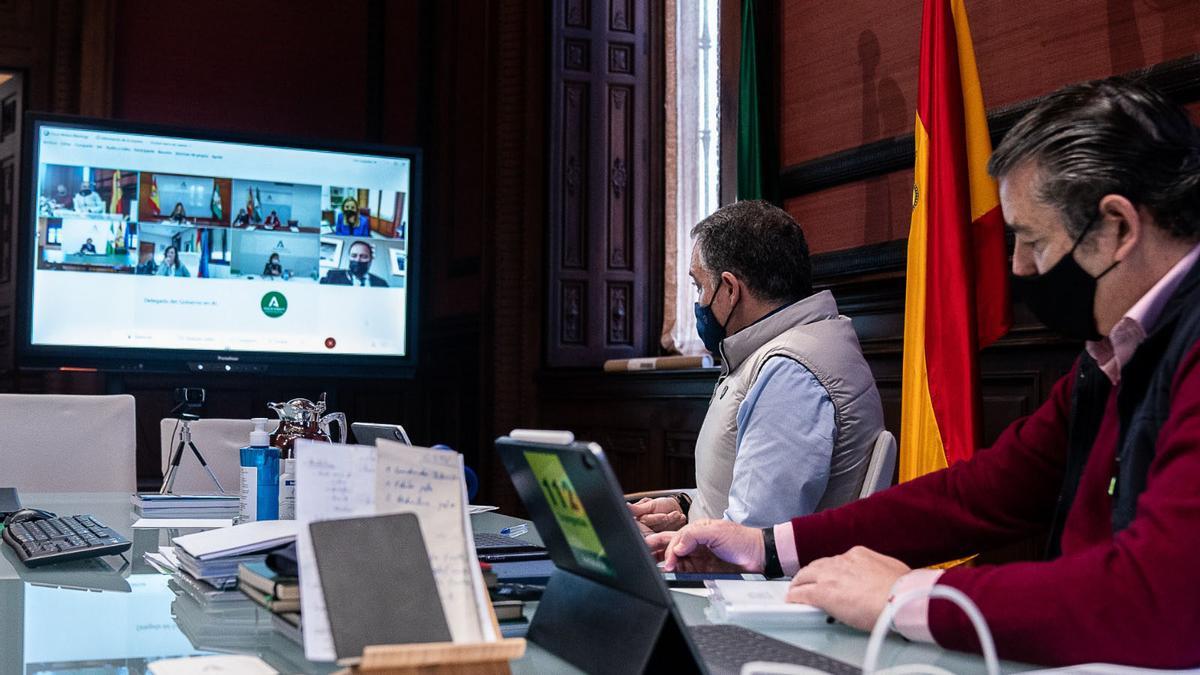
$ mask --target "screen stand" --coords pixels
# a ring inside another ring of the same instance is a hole
[[[664,607],[557,568],[549,581],[527,633],[527,639],[559,657],[590,673],[673,672],[702,671],[682,631],[677,614],[669,607]]]

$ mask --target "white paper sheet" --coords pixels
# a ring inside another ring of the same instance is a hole
[[[258,657],[243,655],[216,655],[195,657],[170,659],[155,661],[148,665],[149,672],[154,675],[277,675],[277,671]]]
[[[166,574],[172,574],[178,571],[179,567],[179,562],[174,547],[168,547],[160,546],[157,551],[145,551],[142,558],[149,564],[160,572]]]
[[[233,522],[231,518],[218,518],[214,519],[194,518],[140,518],[131,525],[135,529],[156,529],[169,528],[184,529],[188,528],[197,529],[212,529],[232,526]]]
[[[316,661],[334,661],[336,656],[308,525],[313,521],[374,515],[375,511],[375,484],[376,451],[374,447],[337,445],[300,440],[295,445],[296,465],[296,521],[300,526],[297,539],[297,554],[300,571],[301,603],[303,639],[306,659]]]
[[[755,581],[721,579],[706,581],[705,586],[710,592],[710,604],[706,611],[706,616],[715,623],[731,623],[792,626],[809,624],[820,625],[826,623],[827,615],[823,610],[811,605],[787,602],[786,595],[791,582],[787,580],[775,580]]]
[[[268,520],[245,523],[227,528],[206,531],[174,537],[173,543],[197,559],[206,560],[230,557],[264,550],[288,543],[295,539],[298,526],[296,522],[291,520]]]

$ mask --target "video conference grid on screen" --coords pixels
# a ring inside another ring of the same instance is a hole
[[[37,131],[36,201],[36,240],[31,339],[33,345],[119,347],[402,356],[405,352],[411,161],[404,158],[332,152],[44,125]]]

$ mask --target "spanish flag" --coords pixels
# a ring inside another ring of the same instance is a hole
[[[915,137],[916,154],[912,218],[908,245],[899,480],[906,481],[971,457],[980,439],[980,407],[977,352],[1003,335],[1010,325],[1005,238],[996,182],[985,171],[991,148],[983,99],[963,0],[924,0]]]
[[[161,209],[157,186],[156,176],[152,175],[149,198],[151,214],[156,216],[161,214]]]
[[[112,189],[109,212],[113,214],[123,214],[123,191],[121,185],[121,173],[119,169],[113,171],[112,180]]]

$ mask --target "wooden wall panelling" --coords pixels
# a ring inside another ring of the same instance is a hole
[[[491,232],[484,242],[485,303],[483,373],[486,404],[481,412],[480,427],[482,454],[481,477],[491,483],[489,499],[509,512],[518,512],[521,504],[501,463],[492,456],[492,439],[515,428],[538,428],[535,374],[541,366],[545,300],[543,277],[544,259],[546,172],[547,55],[548,9],[541,0],[510,0],[499,3],[493,17],[496,49],[505,57],[497,60],[491,79],[494,103],[493,212]],[[582,41],[574,50],[569,43],[564,61],[586,71],[590,66],[590,44]],[[574,255],[563,255],[568,264],[579,266],[584,249],[576,243]],[[573,189],[581,194],[578,172]],[[582,211],[577,211],[576,223],[582,223]],[[576,173],[587,167],[574,164]]]
[[[852,251],[825,254],[814,257],[815,287],[833,292],[842,313],[851,317],[862,348],[875,377],[883,402],[886,427],[896,433],[900,424],[900,390],[903,335],[905,280],[903,269],[903,241],[865,247],[864,256],[855,256]],[[1030,413],[1045,399],[1053,385],[1067,370],[1082,345],[1058,337],[1042,327],[1023,305],[1016,304],[1014,325],[1007,335],[980,354],[980,388],[983,401],[982,444],[988,446],[1013,419]],[[859,270],[852,269],[854,257],[861,257]],[[848,273],[837,272],[838,266],[846,268]]]
[[[15,335],[14,326],[16,287],[15,277],[18,206],[17,202],[22,136],[22,124],[24,84],[21,74],[17,74],[0,85],[0,374],[12,370],[14,363]]]
[[[811,0],[792,0],[782,3],[780,29],[786,37],[780,55],[782,72],[781,185],[787,208],[810,232],[813,252],[838,250],[907,236],[911,175],[920,10],[919,0],[884,5],[857,0],[816,11]],[[1143,3],[1132,0],[1111,0],[1103,8],[1084,0],[1055,3],[1019,2],[1019,8],[976,0],[967,4],[993,139],[998,139],[1036,98],[1068,83],[1120,73],[1143,76],[1186,103],[1200,98],[1196,65],[1200,34],[1188,28],[1200,21],[1200,4],[1185,2]]]
[[[870,0],[851,0],[833,5],[815,0],[782,0],[780,26],[785,36],[781,53],[782,87],[782,165],[794,164],[911,130],[915,112],[922,0],[881,3]],[[1068,83],[1123,73],[1200,52],[1200,3],[1175,0],[1161,2],[1066,0],[1058,2],[966,0],[985,102],[990,109],[1011,105],[1046,93]]]
[[[606,451],[624,490],[629,491],[694,486],[694,449],[697,435],[703,420],[717,375],[716,368],[684,372],[638,372],[615,374],[596,372],[545,372],[539,379],[541,424],[547,428],[569,429],[581,440],[597,442]]]
[[[425,444],[444,443],[463,453],[467,464],[477,469],[485,463],[481,453],[479,415],[483,405],[478,384],[480,367],[477,357],[480,338],[476,321],[435,324],[421,339],[421,352],[429,357],[413,379],[369,380],[339,378],[336,371],[317,371],[302,377],[254,377],[207,374],[151,374],[131,375],[96,373],[20,372],[13,390],[25,393],[53,393],[86,394],[129,393],[137,400],[137,473],[140,487],[153,488],[161,480],[159,422],[174,407],[174,388],[182,386],[200,386],[208,390],[208,401],[202,413],[204,417],[247,418],[253,416],[275,417],[266,404],[301,396],[315,401],[323,391],[328,394],[329,409],[346,413],[350,421],[367,421],[403,424],[415,442]]]
[[[344,0],[335,6],[315,0],[268,0],[250,3],[222,0],[197,3],[150,0],[122,0],[116,3],[116,37],[113,58],[112,113],[120,119],[207,128],[366,141],[370,119],[379,110],[368,107],[368,95],[374,83],[367,81],[371,51],[368,0]],[[416,40],[417,25],[391,24],[385,28],[389,40]],[[412,82],[388,82],[386,86],[405,87],[416,94]]]
[[[113,35],[110,31],[113,1],[52,0],[41,2],[30,0],[11,0],[0,4],[0,72],[11,71],[18,77],[0,86],[0,374],[11,372],[14,366],[16,278],[15,268],[17,241],[16,212],[20,163],[21,119],[25,109],[50,110],[57,112],[105,114],[109,111],[107,94],[111,83],[111,59],[102,58],[112,51]],[[10,375],[0,380],[0,390],[15,385]]]
[[[807,195],[855,182],[903,170],[911,173],[914,156],[913,137],[909,125],[890,127],[903,133],[787,166],[782,171],[781,179],[785,196]],[[1122,71],[1121,76],[1144,81],[1188,107],[1195,116],[1200,110],[1200,54],[1192,54],[1132,71]],[[989,130],[993,144],[998,143],[1013,125],[1041,100],[1041,96],[992,109],[988,113]]]
[[[659,295],[661,260],[662,206],[660,202],[662,175],[662,103],[661,6],[647,0],[565,0],[554,3],[550,18],[549,177],[548,188],[549,260],[546,341],[546,363],[551,366],[598,366],[604,359],[643,356],[650,350],[661,319]]]
[[[83,27],[80,35],[79,58],[79,115],[105,117],[112,115],[112,105],[114,53],[113,44],[115,40],[117,5],[117,0],[86,0],[81,6],[81,23]]]
[[[720,147],[719,158],[735,158],[719,162],[719,204],[729,204],[737,199],[737,135],[739,115],[739,100],[742,0],[719,0],[718,29],[719,33],[718,70],[720,78],[718,89]]]

